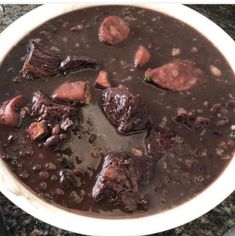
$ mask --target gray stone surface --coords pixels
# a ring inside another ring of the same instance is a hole
[[[1,215],[0,220],[0,236],[8,235],[13,236],[73,236],[77,234],[64,231],[60,229],[53,227],[38,220],[24,212],[13,204],[0,193],[0,211]],[[221,236],[230,228],[235,224],[235,192],[227,198],[227,199],[214,209],[203,216],[183,226],[155,235],[160,236]],[[235,5],[191,5],[191,7],[208,17],[219,25],[229,34],[235,39]],[[2,12],[0,7],[0,32],[11,23],[19,17],[35,7],[35,5],[4,5],[5,12]],[[1,224],[4,224],[5,229],[1,229]]]

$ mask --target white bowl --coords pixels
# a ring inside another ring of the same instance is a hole
[[[161,213],[137,218],[125,219],[110,219],[94,218],[73,213],[61,208],[56,207],[41,200],[28,189],[9,171],[4,162],[0,159],[0,191],[15,204],[33,216],[45,222],[60,228],[82,234],[109,236],[112,235],[143,235],[155,233],[167,230],[181,225],[191,221],[209,211],[221,202],[235,190],[235,159],[234,157],[223,172],[209,187],[192,199],[177,207]],[[177,4],[135,4],[133,5],[154,10],[161,12],[180,20],[188,24],[197,30],[206,37],[221,51],[235,73],[235,43],[225,32],[210,20],[193,10],[185,6]],[[71,11],[101,4],[49,4],[37,8],[20,18],[12,24],[0,34],[0,64],[11,48],[29,32],[50,19]]]

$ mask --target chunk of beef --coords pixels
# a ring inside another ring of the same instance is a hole
[[[199,129],[203,129],[208,127],[210,120],[209,118],[202,116],[197,116],[195,112],[188,111],[181,107],[178,107],[176,111],[177,114],[176,115],[174,118],[175,121],[181,124],[183,124],[190,128]]]
[[[80,70],[89,69],[96,69],[96,68],[98,65],[96,61],[96,60],[86,57],[68,56],[65,60],[60,63],[60,67],[59,68],[60,72],[61,72],[65,75],[70,74],[68,73],[75,72]]]
[[[115,45],[121,42],[127,38],[130,30],[129,27],[128,23],[119,17],[117,16],[108,16],[103,20],[99,29],[99,38],[101,42],[110,45]]]
[[[102,89],[108,88],[112,86],[111,85],[108,79],[108,73],[105,71],[100,71],[97,78],[95,82],[95,87]]]
[[[193,62],[185,60],[179,60],[179,59],[170,62],[160,67],[153,69],[148,69],[145,73],[145,81],[151,81],[157,85],[163,88],[175,91],[183,91],[188,90],[195,86],[198,83],[203,81],[203,74],[201,70],[197,67],[195,65]]]
[[[26,59],[23,66],[22,70],[22,74],[24,78],[32,77],[35,78],[49,77],[57,74],[60,62],[60,58],[58,54],[58,51],[51,49],[45,46],[38,42],[31,40],[33,41],[30,41],[27,48],[27,52]]]
[[[33,140],[44,141],[43,145],[46,147],[55,147],[60,144],[69,137],[68,132],[69,127],[73,125],[76,118],[78,114],[79,108],[69,105],[61,104],[56,102],[44,94],[40,91],[34,92],[32,110],[31,116],[35,118],[36,122],[32,123],[27,130]],[[47,130],[41,125],[45,123]]]
[[[98,202],[107,202],[114,205],[119,205],[128,207],[129,203],[123,200],[124,195],[130,193],[134,194],[130,197],[135,197],[136,192],[137,193],[145,186],[151,181],[153,174],[153,160],[146,158],[140,158],[119,153],[110,153],[105,157],[101,172],[98,176],[94,187],[92,193],[92,197]],[[135,205],[137,204],[135,201]]]
[[[41,121],[39,122],[35,122],[31,123],[29,127],[28,127],[26,131],[27,131],[29,135],[32,140],[39,140],[44,137],[44,136],[48,134],[48,129],[45,121]]]
[[[22,105],[22,96],[20,95],[15,97],[10,100],[3,102],[0,106],[0,124],[9,126],[13,127],[17,127],[20,126],[21,123],[20,108]]]
[[[53,93],[52,97],[55,99],[65,101],[78,101],[82,104],[89,104],[91,99],[91,97],[90,88],[88,83],[83,81],[74,81],[72,82],[66,82],[60,85]]]
[[[42,91],[38,91],[34,93],[34,94],[32,102],[33,103],[32,110],[32,116],[37,117],[38,121],[45,120],[53,124],[66,118],[76,117],[78,114],[78,109],[79,108],[68,105],[58,103],[54,101],[46,95],[41,92]]]
[[[103,103],[102,106],[104,113],[108,119],[115,127],[119,133],[123,134],[127,134],[131,132],[135,132],[140,131],[146,128],[149,123],[149,115],[146,106],[142,102],[139,96],[132,94],[127,88],[123,87],[117,87],[113,88],[109,88],[103,91],[102,98]]]
[[[134,57],[134,66],[135,68],[144,66],[144,65],[148,63],[151,57],[150,53],[149,53],[148,49],[141,45],[140,45],[137,50]]]
[[[161,128],[155,127],[157,128],[152,129],[149,134],[146,138],[145,141],[147,149],[148,154],[158,159],[159,159],[167,152],[172,148],[175,146],[177,146],[183,144],[184,142],[183,138],[178,135],[173,131],[170,130],[166,128]]]

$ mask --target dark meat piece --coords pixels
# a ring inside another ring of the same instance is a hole
[[[103,20],[99,29],[99,38],[101,42],[110,45],[115,45],[121,42],[128,37],[129,31],[130,31],[128,23],[119,17],[117,16],[108,16]]]
[[[108,88],[111,87],[110,83],[108,79],[108,73],[105,71],[100,71],[98,76],[95,82],[95,87],[102,89]]]
[[[48,48],[40,43],[32,40],[29,44],[27,48],[27,53],[25,62],[22,69],[22,74],[24,78],[29,78],[27,77],[39,78],[53,76],[57,74],[58,73],[58,69],[60,62],[60,58],[58,54],[58,51]]]
[[[133,197],[145,186],[151,181],[153,174],[153,160],[146,158],[140,158],[118,153],[110,153],[105,157],[102,169],[98,177],[92,192],[92,196],[97,202],[101,202],[106,201],[113,205],[120,205],[129,208],[125,204],[129,205],[130,204],[123,200],[123,194],[133,193]]]
[[[190,128],[201,129],[207,128],[209,124],[210,120],[209,118],[202,116],[197,116],[195,113],[195,112],[186,111],[184,108],[180,107],[178,107],[176,111],[177,113],[177,114],[174,118],[175,121],[181,124],[183,124]]]
[[[160,159],[163,155],[164,154],[170,150],[168,149],[174,148],[172,147],[180,145],[184,143],[184,140],[173,131],[170,130],[166,128],[160,128],[156,127],[150,131],[150,133],[146,139],[145,140],[146,145],[148,154],[158,159]]]
[[[78,109],[79,108],[68,105],[62,104],[57,103],[44,94],[40,91],[38,91],[34,93],[34,94],[32,102],[33,102],[32,111],[32,116],[37,117],[39,122],[41,120],[45,120],[52,124],[56,123],[61,120],[67,118],[76,117],[78,114]]]
[[[71,82],[66,82],[62,84],[54,91],[52,96],[54,99],[68,101],[75,101],[73,100],[79,101],[81,104],[86,103],[84,104],[89,104],[91,99],[90,88],[87,82],[81,81],[75,81]]]
[[[148,63],[151,57],[150,53],[149,53],[148,49],[141,45],[140,45],[137,50],[134,57],[134,66],[135,68],[144,66],[144,65]]]
[[[16,127],[20,126],[21,123],[20,108],[22,104],[22,95],[21,97],[20,95],[15,97],[10,100],[3,102],[0,106],[0,124],[9,126]]]
[[[144,129],[148,126],[149,122],[149,116],[146,106],[142,102],[139,96],[134,95],[130,92],[129,92],[127,88],[123,87],[117,87],[113,88],[109,88],[105,90],[102,95],[103,104],[102,105],[103,110],[106,116],[109,120],[115,127],[120,134],[126,134],[132,132],[136,132]]]
[[[48,134],[48,131],[47,126],[45,122],[46,121],[41,121],[39,122],[35,122],[31,123],[29,127],[28,126],[27,131],[29,135],[32,140],[38,140],[44,137]]]
[[[153,69],[148,69],[145,73],[145,81],[151,81],[157,85],[163,88],[175,91],[183,91],[191,89],[194,86],[203,80],[203,75],[202,71],[198,68],[197,68],[193,62],[185,60],[175,60],[173,61],[168,63],[160,67]]]
[[[59,70],[65,75],[70,74],[68,73],[74,72],[85,69],[96,69],[97,65],[98,65],[96,61],[96,60],[89,58],[85,57],[69,56],[64,60],[60,64]]]

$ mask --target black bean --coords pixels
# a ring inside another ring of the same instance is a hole
[[[211,111],[214,115],[215,114],[218,113],[222,105],[221,103],[217,103],[213,105],[212,104]]]
[[[96,139],[96,134],[91,134],[91,135],[88,141],[89,141],[90,144],[94,143]]]
[[[227,141],[227,144],[229,148],[233,148],[235,144],[233,140],[232,141],[231,139]]]
[[[46,169],[51,170],[55,170],[56,169],[56,165],[51,162],[47,162],[45,165]]]
[[[72,191],[70,194],[70,195],[73,200],[73,202],[74,202],[78,204],[82,201],[82,198],[78,195],[76,191]]]
[[[52,131],[52,135],[58,135],[60,132],[60,126],[61,125],[57,124],[53,127]]]
[[[216,126],[220,127],[225,125],[225,124],[229,123],[229,118],[225,116],[224,116],[220,119],[222,120],[219,120],[216,124]]]
[[[39,164],[35,164],[34,166],[33,164],[32,170],[36,171],[41,170],[41,165]]]
[[[44,142],[44,146],[47,147],[49,147],[54,146],[60,143],[60,141],[61,141],[59,136],[57,135],[52,135],[51,137],[47,138],[48,139]]]
[[[43,180],[44,180],[48,179],[49,175],[50,174],[46,171],[40,171],[39,174],[39,178]]]
[[[33,156],[34,152],[33,150],[26,150],[25,154],[28,156]]]
[[[20,169],[24,166],[22,165],[24,164],[20,163],[16,166]]]
[[[25,171],[24,171],[20,173],[19,176],[24,179],[27,179],[29,177],[29,173]]]
[[[80,195],[81,197],[85,197],[86,195],[86,191],[83,189],[80,190]]]
[[[140,210],[145,210],[145,211],[149,209],[149,202],[148,201],[144,199],[141,199],[137,201],[137,209]]]
[[[10,134],[8,137],[8,143],[12,143],[13,142],[17,139],[17,135],[15,134]]]
[[[46,190],[47,188],[47,183],[46,182],[42,182],[40,183],[40,187],[42,190]]]
[[[62,167],[68,169],[66,168],[70,169],[73,168],[73,163],[69,160],[64,157],[63,157],[59,159],[58,160]]]
[[[53,182],[59,179],[58,178],[56,175],[52,175],[50,178]]]
[[[59,136],[60,139],[63,140],[67,139],[68,137],[68,135],[64,133],[61,133]]]
[[[81,167],[83,166],[79,166],[74,169],[73,170],[74,175],[79,176],[80,177],[84,175],[86,171],[85,168]]]
[[[59,196],[63,196],[65,194],[63,190],[59,188],[56,188],[55,190],[55,194]]]
[[[4,155],[1,155],[1,158],[4,160],[11,160],[11,159],[10,155],[6,154],[2,154]]]

